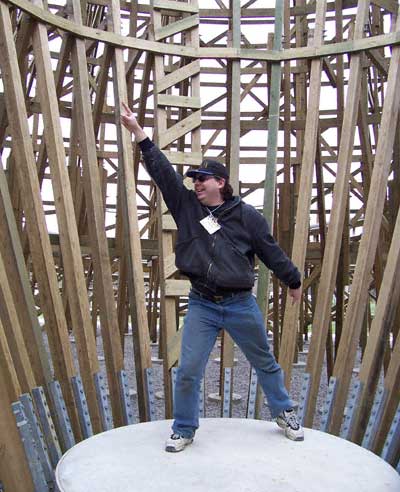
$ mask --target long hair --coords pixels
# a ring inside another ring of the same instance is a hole
[[[231,185],[229,183],[229,179],[222,178],[225,179],[225,183],[224,186],[220,191],[222,198],[225,201],[230,200],[233,196],[233,189]]]

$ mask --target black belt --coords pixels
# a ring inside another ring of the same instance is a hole
[[[232,298],[240,294],[246,293],[250,292],[250,289],[244,290],[229,291],[222,293],[219,295],[206,294],[197,290],[197,289],[192,288],[191,291],[192,292],[202,298],[210,301],[216,303],[221,302],[224,300]]]

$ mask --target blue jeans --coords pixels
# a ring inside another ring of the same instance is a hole
[[[182,340],[180,364],[178,368],[174,396],[174,421],[172,430],[187,438],[192,437],[199,426],[199,394],[201,382],[210,353],[215,343],[218,333],[224,328],[243,352],[250,363],[257,373],[258,381],[266,395],[273,419],[284,409],[292,408],[293,404],[284,385],[283,373],[281,368],[270,351],[267,339],[263,317],[254,297],[250,292],[243,292],[217,303],[204,299],[192,291],[189,296],[189,305],[187,314],[184,321]]]

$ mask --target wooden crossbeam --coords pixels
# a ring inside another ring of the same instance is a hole
[[[195,14],[188,17],[182,19],[173,23],[168,24],[164,27],[159,28],[155,30],[154,35],[155,40],[159,41],[175,34],[183,32],[187,30],[198,26],[199,22],[199,14]]]
[[[177,69],[172,72],[167,74],[159,81],[157,81],[157,91],[160,93],[173,86],[178,84],[184,80],[196,75],[200,72],[200,64],[199,60],[195,60]]]
[[[194,130],[199,128],[201,124],[201,109],[193,113],[164,131],[159,136],[159,144],[161,148],[167,147],[169,145],[174,141],[182,137],[188,133]]]
[[[190,282],[187,280],[179,280],[171,279],[169,280],[165,280],[165,295],[170,297],[177,296],[181,296],[188,295],[190,286]]]
[[[172,0],[153,0],[153,8],[158,11],[163,10],[171,11],[176,12],[181,12],[198,13],[198,6],[189,3],[176,1]]]

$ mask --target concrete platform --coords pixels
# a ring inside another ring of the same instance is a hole
[[[312,492],[400,492],[400,477],[392,467],[372,453],[352,443],[319,431],[305,429],[305,442],[292,442],[284,437],[283,433],[275,423],[248,419],[203,419],[193,444],[180,453],[165,453],[164,441],[169,436],[171,421],[158,421],[119,428],[92,437],[71,448],[61,459],[56,470],[56,479],[60,492],[175,492],[179,490],[194,492]]]

